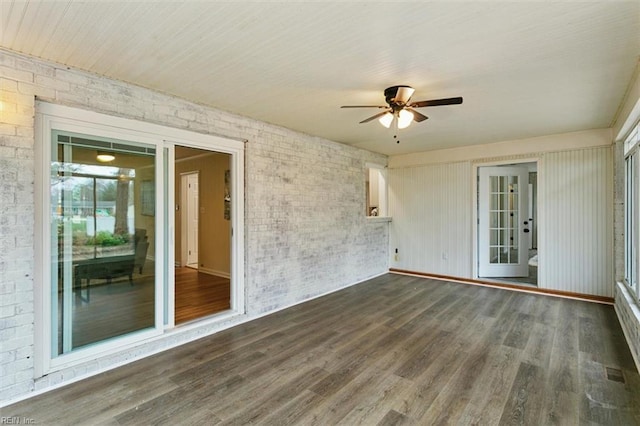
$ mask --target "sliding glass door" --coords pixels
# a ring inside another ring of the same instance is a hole
[[[50,227],[51,279],[51,356],[55,358],[94,344],[155,327],[156,309],[156,282],[154,262],[155,244],[155,147],[136,143],[55,130],[51,139],[49,223]]]
[[[216,168],[218,185],[208,184],[219,191],[203,200],[209,225],[217,221],[226,225],[226,270],[206,256],[199,260],[199,271],[225,273],[228,283],[224,309],[214,312],[221,314],[207,321],[219,321],[223,315],[244,314],[243,189],[244,144],[240,142],[38,101],[36,123],[36,238],[43,243],[36,245],[37,268],[34,279],[38,288],[34,295],[36,336],[34,350],[36,377],[71,368],[117,352],[132,357],[152,350],[155,340],[175,329],[175,228],[175,151],[178,144],[191,150],[215,151],[225,161]],[[198,164],[204,177],[211,171],[208,164]],[[193,166],[195,158],[181,159],[182,163]]]

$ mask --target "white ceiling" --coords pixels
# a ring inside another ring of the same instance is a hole
[[[328,139],[391,155],[523,138],[611,126],[632,77],[640,55],[640,1],[565,2],[364,2],[93,2],[17,2],[1,0],[0,43],[2,47],[182,97],[204,104]],[[415,87],[414,100],[463,96],[463,105],[423,108],[419,111],[431,118],[399,132],[401,143],[394,143],[391,132],[375,121],[365,124],[357,123],[379,111],[375,109],[340,109],[341,104],[384,104],[383,89],[400,83]]]

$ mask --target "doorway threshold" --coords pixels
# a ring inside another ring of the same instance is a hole
[[[515,277],[517,278],[503,277],[489,277],[491,278],[483,277],[479,277],[478,280],[483,282],[487,282],[499,284],[504,284],[508,285],[521,286],[531,288],[538,288],[537,283],[526,282],[526,277],[521,278]]]

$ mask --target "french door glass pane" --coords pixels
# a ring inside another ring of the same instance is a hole
[[[52,353],[54,357],[71,352],[79,348],[137,331],[154,327],[155,293],[155,269],[153,263],[155,227],[154,206],[155,175],[154,150],[125,142],[106,142],[97,137],[57,132],[53,134],[50,182],[51,211],[52,333]],[[97,159],[102,147],[116,145],[117,149],[108,151],[114,158],[104,163]]]
[[[519,242],[518,223],[518,176],[489,176],[490,195],[489,228],[490,242],[490,257],[489,262],[493,264],[507,264],[518,263],[519,259],[518,246]]]

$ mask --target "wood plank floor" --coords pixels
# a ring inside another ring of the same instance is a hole
[[[175,268],[175,323],[180,324],[230,309],[230,279],[199,272],[195,269],[185,267]]]
[[[2,416],[25,416],[40,424],[90,424],[119,425],[172,424],[365,425],[430,424],[529,425],[640,425],[640,380],[612,306],[420,278],[389,274],[219,333],[31,399],[2,409]]]

